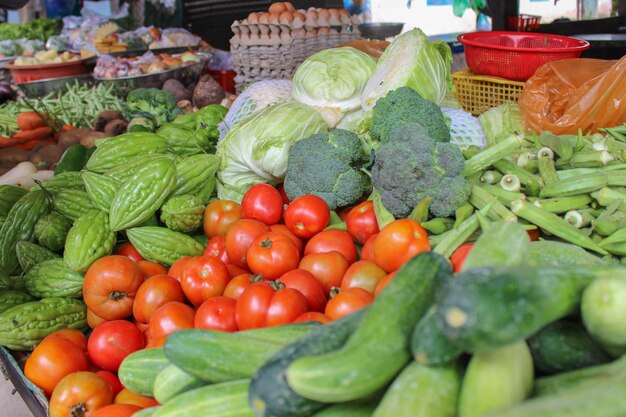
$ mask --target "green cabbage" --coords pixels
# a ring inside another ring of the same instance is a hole
[[[295,101],[269,106],[245,118],[233,126],[223,140],[218,143],[216,154],[221,160],[218,175],[217,191],[219,199],[227,199],[239,202],[248,188],[258,183],[278,184],[284,178],[289,151],[293,143],[302,138],[327,130],[327,125],[321,115],[312,107]]]
[[[443,41],[431,42],[421,30],[414,29],[401,35],[392,42],[379,59],[376,71],[367,84],[361,97],[361,103],[364,110],[371,110],[378,99],[384,97],[390,91],[405,86],[411,87],[423,97],[437,104],[441,104],[445,97],[448,89],[453,90],[451,78],[452,53],[450,47]]]
[[[343,114],[361,107],[361,101],[360,97],[366,84],[376,69],[376,60],[365,53],[350,47],[342,47],[323,50],[313,55],[304,61],[298,68],[293,79],[292,97],[300,102],[317,108],[327,121],[329,127],[334,127],[343,116]]]

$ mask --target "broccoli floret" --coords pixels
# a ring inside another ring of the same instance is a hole
[[[354,202],[363,195],[369,186],[368,176],[359,170],[364,161],[365,157],[361,143],[357,135],[349,131],[336,129],[328,133],[314,135],[297,141],[290,149],[284,185],[284,189],[288,197],[292,200],[304,194],[314,194],[325,200],[331,209],[346,206]]]
[[[411,123],[393,130],[387,142],[381,144],[375,154],[375,162],[371,172],[373,186],[380,191],[383,204],[395,217],[406,217],[426,197],[431,197],[430,212],[434,217],[448,217],[454,214],[456,210],[467,201],[470,195],[470,185],[463,176],[464,159],[460,149],[456,144],[439,142],[429,135],[427,128],[419,124]]]
[[[390,141],[393,130],[404,125],[412,123],[418,123],[425,127],[430,138],[437,142],[450,142],[451,136],[443,114],[440,108],[434,103],[421,97],[419,93],[409,87],[401,87],[388,93],[385,97],[378,100],[373,109],[372,124],[370,130],[372,137],[383,143]]]
[[[172,121],[181,112],[177,105],[176,100],[171,93],[155,88],[140,88],[133,91],[127,96],[126,103],[125,118],[129,120],[142,117],[153,121],[157,127]]]

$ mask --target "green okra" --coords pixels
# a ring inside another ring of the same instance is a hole
[[[484,149],[478,153],[470,157],[465,163],[465,168],[463,173],[466,177],[478,172],[482,171],[496,162],[514,153],[527,143],[522,135],[512,134],[499,142]]]
[[[509,174],[517,176],[520,179],[521,183],[525,185],[529,182],[533,181],[542,184],[542,180],[539,176],[519,167],[515,164],[503,158],[502,160],[494,162],[492,165],[497,169],[504,174]]]
[[[479,186],[494,196],[507,207],[511,208],[510,207],[511,202],[517,200],[521,199],[525,199],[526,197],[523,193],[515,192],[511,192],[507,191],[496,185],[483,184]]]
[[[618,201],[617,206],[619,209],[626,212],[626,194],[609,187],[604,187],[599,190],[591,193],[591,197],[592,197],[602,206],[608,206],[614,202]]]
[[[480,229],[480,223],[478,218],[475,213],[474,213],[453,229],[439,236],[442,238],[436,241],[433,251],[449,258],[455,250],[469,239],[474,233]],[[489,204],[479,211],[486,216],[492,208],[492,204]]]
[[[607,186],[618,187],[626,187],[626,170],[618,170],[614,171],[606,172],[607,182]]]
[[[516,221],[517,217],[496,197],[484,188],[478,185],[474,185],[472,188],[472,192],[470,196],[469,201],[474,207],[480,210],[488,204],[493,203],[492,209],[488,213],[489,218],[494,221]]]
[[[563,138],[553,134],[550,132],[545,131],[540,134],[539,139],[539,143],[543,146],[547,147],[551,149],[558,155],[560,160],[567,161],[573,156],[574,152],[574,148],[571,143],[567,140],[563,140]]]
[[[556,162],[556,167],[559,168],[563,167],[576,168],[589,168],[605,166],[614,161],[616,161],[616,157],[607,151],[603,150],[601,151],[590,151],[575,153],[570,159],[566,160],[561,159]]]
[[[573,177],[582,177],[587,175],[594,174],[607,173],[617,171],[626,171],[626,164],[622,163],[615,163],[603,167],[591,168],[581,168],[563,169],[557,170],[557,175],[560,181],[566,179]]]
[[[501,179],[499,183],[500,187],[506,191],[511,192],[520,192],[521,188],[521,182],[518,176],[511,174],[505,174]]]
[[[579,229],[581,229],[591,224],[591,222],[596,219],[588,212],[577,210],[571,210],[565,213],[564,220]]]
[[[595,232],[600,235],[605,237],[611,235],[622,228],[626,228],[626,213],[619,211],[611,215],[604,216],[595,219],[592,223]]]
[[[480,182],[482,183],[491,184],[497,184],[501,179],[503,175],[499,171],[493,170],[488,170],[484,172],[480,178]]]
[[[537,153],[530,151],[525,151],[527,152],[522,152],[519,156],[517,160],[517,166],[533,174],[538,172],[538,162]]]
[[[455,218],[456,220],[454,226],[455,228],[459,226],[463,221],[472,215],[474,211],[474,207],[468,202],[463,205],[456,210],[455,214]]]
[[[538,159],[538,171],[541,178],[545,186],[549,186],[555,183],[559,180],[556,170],[554,160],[546,156],[544,156]]]
[[[616,231],[612,234],[601,241],[600,244],[601,247],[606,247],[607,245],[611,245],[619,243],[626,243],[626,228],[621,228]]]
[[[542,189],[539,195],[542,197],[557,197],[570,196],[592,192],[607,186],[608,182],[607,175],[599,171],[598,173],[567,178],[559,181]]]
[[[524,188],[526,194],[529,196],[538,197],[542,189],[542,185],[540,183],[533,181],[529,181]]]
[[[594,199],[588,194],[581,194],[579,195],[536,200],[532,203],[536,206],[553,213],[564,213],[571,210],[578,210],[587,207]]]
[[[421,226],[429,232],[436,235],[439,235],[448,231],[452,229],[454,225],[454,220],[447,218],[435,218],[425,222],[421,223]]]

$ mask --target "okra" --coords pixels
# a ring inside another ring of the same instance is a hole
[[[457,227],[441,235],[442,238],[437,242],[433,249],[433,251],[449,258],[455,250],[469,239],[480,227],[480,223],[476,214],[473,214],[466,219]],[[490,204],[479,211],[484,215],[487,215],[492,207]]]
[[[517,166],[531,173],[536,173],[538,170],[538,161],[537,154],[531,151],[527,151],[520,154],[517,160]]]
[[[626,256],[626,242],[619,242],[611,244],[607,244],[603,246],[606,250],[615,255],[622,256]]]
[[[611,235],[620,229],[626,227],[626,214],[622,212],[617,212],[615,214],[598,218],[592,222],[593,228],[596,233],[602,236],[609,236]]]
[[[594,242],[586,235],[578,229],[560,217],[555,214],[537,207],[526,201],[522,200],[518,200],[511,203],[511,211],[519,217],[524,219],[546,231],[566,241],[602,254],[607,254],[607,251]]]
[[[614,163],[616,164],[611,164],[604,167],[592,168],[577,168],[557,170],[557,175],[560,181],[566,179],[573,177],[583,177],[592,174],[607,173],[615,171],[626,171],[626,164],[622,163]]]
[[[538,207],[550,212],[560,214],[572,210],[578,210],[587,207],[593,200],[589,194],[582,194],[574,196],[535,200],[533,204]]]
[[[540,183],[533,181],[529,181],[524,188],[524,191],[527,196],[538,197],[542,189],[542,185]]]
[[[456,210],[455,214],[455,218],[456,220],[454,226],[455,228],[459,226],[463,221],[472,215],[474,211],[474,208],[469,202],[464,204]]]
[[[472,194],[470,195],[469,202],[476,208],[480,210],[488,204],[493,203],[492,209],[488,213],[489,218],[494,221],[517,221],[517,217],[501,202],[493,195],[483,188],[475,184],[472,188]]]
[[[564,215],[564,220],[579,229],[581,229],[589,225],[595,218],[588,212],[581,211],[577,210],[570,210]]]
[[[549,186],[555,183],[559,180],[556,170],[554,160],[548,157],[544,156],[538,160],[538,171],[541,178],[545,186]]]
[[[421,223],[421,226],[429,232],[436,235],[439,235],[448,231],[452,229],[454,225],[454,220],[447,218],[435,218],[425,222]]]
[[[519,192],[521,189],[521,183],[520,178],[513,174],[505,174],[501,179],[499,183],[500,187],[506,191],[513,192]]]
[[[626,243],[626,228],[621,228],[616,231],[612,234],[600,242],[600,246],[605,247],[608,245],[610,245],[618,243]]]
[[[620,201],[618,206],[619,210],[626,211],[626,193],[623,193],[611,188],[605,187],[597,191],[590,194],[601,206],[608,206],[616,201]]]
[[[607,185],[609,186],[622,187],[626,187],[626,170],[620,170],[618,171],[611,171],[606,173],[607,181]]]
[[[586,175],[579,177],[571,177],[557,182],[542,189],[540,193],[540,197],[555,197],[570,196],[592,192],[607,186],[608,184],[607,174],[600,172],[594,174]]]
[[[463,172],[464,176],[469,176],[472,174],[482,171],[496,162],[512,154],[526,143],[522,135],[513,134],[499,142],[484,149],[480,152],[474,155],[465,162],[465,168]]]
[[[540,134],[539,139],[539,143],[543,146],[547,147],[551,149],[559,156],[560,160],[566,161],[570,159],[573,155],[574,148],[570,142],[566,140],[564,140],[560,137],[549,132],[545,131]]]
[[[581,152],[574,155],[568,160],[560,160],[555,163],[557,168],[563,167],[576,168],[599,167],[605,166],[617,159],[610,152],[602,150],[604,151],[593,151]]]
[[[491,170],[486,170],[482,175],[480,179],[481,184],[482,183],[491,184],[496,184],[499,182],[503,175],[499,171]]]
[[[525,199],[527,197],[522,193],[510,192],[505,190],[498,186],[486,184],[477,185],[494,196],[507,207],[511,208],[510,207],[511,202],[517,200],[521,199]]]
[[[491,164],[497,169],[504,174],[511,174],[516,176],[520,179],[521,183],[525,185],[529,182],[533,181],[538,183],[542,183],[541,178],[538,176],[526,170],[519,167],[506,159],[502,159]]]

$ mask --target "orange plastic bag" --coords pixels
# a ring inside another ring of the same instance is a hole
[[[616,126],[626,122],[626,55],[617,61],[611,61],[595,59],[570,59],[557,61],[543,65],[525,84],[519,100],[519,104],[525,127],[536,132],[549,131],[555,134],[576,134],[579,128],[586,134],[596,132],[599,128]]]

